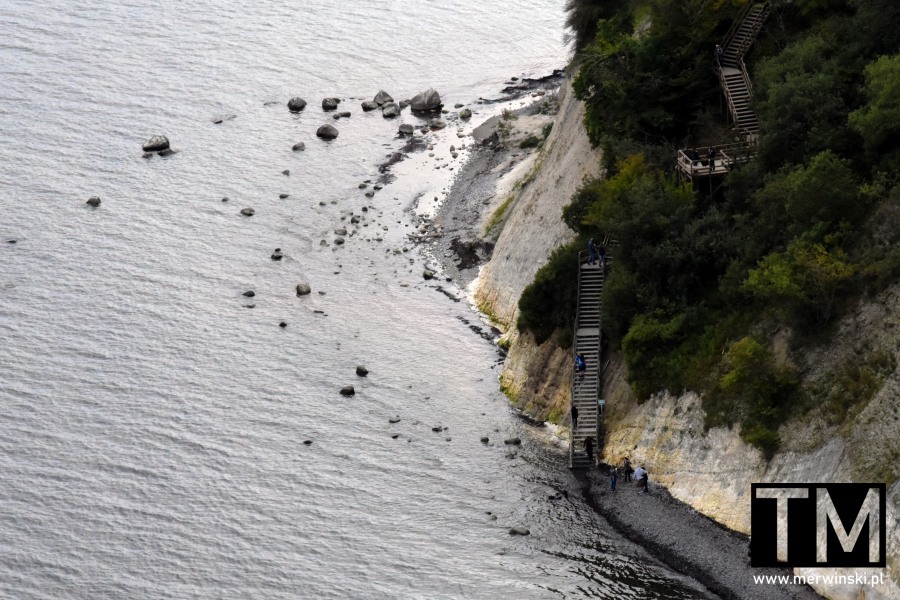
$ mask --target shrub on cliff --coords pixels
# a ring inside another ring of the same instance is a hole
[[[519,311],[517,326],[520,330],[531,332],[538,344],[544,343],[558,328],[568,333],[573,329],[577,302],[578,255],[585,246],[586,242],[580,239],[558,248],[551,255],[547,264],[539,269],[533,282],[526,287],[518,303]]]

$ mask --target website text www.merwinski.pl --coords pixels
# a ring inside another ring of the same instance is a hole
[[[763,585],[807,585],[814,586],[822,584],[827,585],[858,585],[874,587],[884,584],[884,574],[857,574],[827,575],[816,574],[804,575],[753,575],[754,584]]]

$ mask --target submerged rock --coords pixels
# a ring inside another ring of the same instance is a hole
[[[271,256],[272,261],[273,260],[278,261],[282,260],[283,256],[282,252],[280,248],[276,248]]]
[[[318,128],[316,133],[317,137],[327,140],[335,139],[338,135],[338,130],[334,126],[329,124],[325,124]]]
[[[431,112],[440,110],[443,105],[439,95],[433,88],[429,88],[429,89],[416,95],[411,99],[410,104],[411,110],[417,112]]]
[[[334,230],[334,233],[339,236],[346,236],[348,231],[344,228],[338,228]]]
[[[253,297],[255,296],[255,292],[251,290],[250,290],[243,292],[243,296],[248,297]]]
[[[348,118],[351,116],[351,112],[347,111],[344,111],[337,113],[332,117],[336,120],[338,120],[342,118]]]
[[[487,436],[482,436],[480,439],[481,443],[487,444],[488,442],[489,444],[489,437]]]
[[[311,440],[304,440],[303,444],[308,446],[312,444],[314,442]]]
[[[255,214],[255,210],[251,208],[248,207],[246,208],[241,209],[240,213],[245,216],[249,217],[254,215]]]
[[[351,385],[343,387],[340,391],[340,394],[344,396],[351,396],[355,395],[355,391],[354,386]]]
[[[279,193],[279,199],[285,199],[289,197],[289,194],[285,193],[281,193],[280,195]]]
[[[291,112],[300,112],[306,107],[307,103],[303,98],[298,97],[294,97],[289,100],[287,106]]]
[[[395,424],[400,422],[401,420],[402,419],[398,416],[394,416],[396,417],[389,418],[389,423]]]
[[[517,437],[513,437],[505,440],[504,441],[505,444],[510,445],[521,445],[521,439]]]
[[[169,149],[170,143],[167,137],[162,135],[153,135],[148,141],[143,144],[142,148],[144,152],[157,152]]]
[[[509,535],[518,535],[525,536],[530,535],[530,529],[523,527],[513,527],[509,529]]]
[[[311,288],[309,284],[305,283],[301,283],[296,285],[296,292],[297,296],[303,296],[307,295],[311,293]]]
[[[344,238],[339,236],[335,238],[334,243],[337,245],[342,245],[345,243],[345,239]]]
[[[285,321],[281,321],[279,324],[279,327],[284,328],[288,327],[287,326],[287,324]]]
[[[90,197],[86,202],[87,205],[94,207],[98,207],[101,203],[101,199],[98,197]]]

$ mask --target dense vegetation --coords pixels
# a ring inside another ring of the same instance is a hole
[[[623,352],[632,385],[639,399],[664,389],[677,393],[689,388],[703,393],[708,426],[740,424],[742,437],[770,455],[779,447],[777,428],[794,411],[835,395],[840,386],[866,390],[869,398],[884,371],[883,360],[864,356],[847,372],[835,373],[834,386],[812,390],[803,382],[785,344],[793,349],[828,340],[835,317],[866,293],[874,293],[900,278],[900,4],[893,0],[800,0],[773,3],[773,14],[746,59],[754,87],[754,104],[762,125],[757,159],[730,174],[718,192],[680,181],[673,170],[677,147],[729,141],[717,80],[711,55],[747,0],[571,0],[569,21],[578,50],[575,92],[586,104],[585,126],[592,142],[604,148],[605,178],[584,183],[564,213],[565,221],[583,236],[611,235],[617,242],[604,300],[604,332]],[[566,262],[575,247],[557,253],[522,297],[519,326],[546,338],[550,327],[570,328],[574,305],[572,266]],[[853,401],[827,400],[838,420],[845,418]]]

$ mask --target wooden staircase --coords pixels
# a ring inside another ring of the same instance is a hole
[[[584,440],[589,437],[594,439],[595,459],[599,455],[600,423],[603,408],[600,402],[602,389],[601,342],[601,328],[602,296],[606,270],[598,264],[589,265],[587,252],[581,252],[579,256],[578,297],[574,342],[574,354],[583,353],[587,367],[582,380],[577,374],[573,374],[571,393],[571,402],[579,411],[577,426],[572,428],[570,442],[570,468],[575,469],[589,468],[595,465],[588,459],[584,447]],[[610,266],[609,244],[607,244],[606,269]]]
[[[749,4],[740,18],[736,20],[722,44],[723,52],[717,67],[722,89],[728,103],[730,113],[737,129],[754,136],[759,132],[759,119],[751,107],[752,89],[743,58],[761,30],[771,11],[771,7],[768,2]]]
[[[721,88],[725,97],[736,134],[731,142],[702,148],[685,148],[678,151],[676,165],[679,172],[689,180],[725,175],[735,166],[753,159],[760,127],[759,119],[752,107],[752,87],[743,58],[761,30],[771,11],[770,2],[751,2],[735,21],[722,43],[722,52],[715,65]],[[715,149],[714,160],[707,159],[709,148]]]

